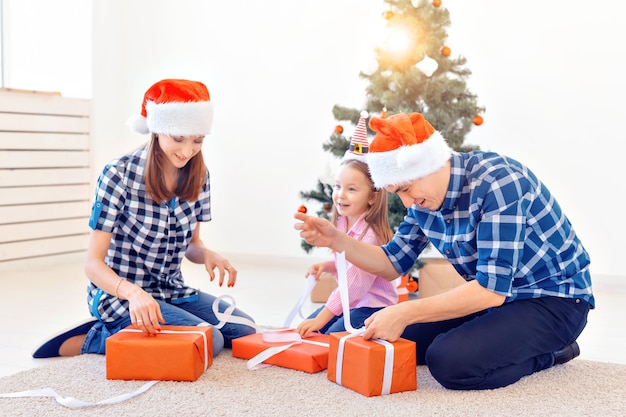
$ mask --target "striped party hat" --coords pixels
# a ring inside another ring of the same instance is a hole
[[[344,156],[344,159],[361,159],[365,162],[365,157],[369,149],[369,145],[367,133],[366,120],[369,114],[365,111],[360,112],[360,118],[357,124],[354,132],[351,138],[350,145]]]

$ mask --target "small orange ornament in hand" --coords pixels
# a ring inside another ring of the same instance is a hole
[[[306,206],[302,205],[298,208],[298,212],[306,214],[307,213],[307,209]]]
[[[473,123],[477,126],[478,126],[482,125],[483,121],[483,117],[479,115],[475,115],[473,119]]]

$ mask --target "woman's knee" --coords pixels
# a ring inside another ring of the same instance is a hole
[[[213,327],[211,332],[212,340],[212,351],[213,357],[217,356],[223,349],[225,344],[224,338],[222,334],[219,329]]]

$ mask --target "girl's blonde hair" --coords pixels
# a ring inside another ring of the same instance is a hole
[[[191,158],[187,164],[181,169],[179,181],[174,192],[169,191],[166,186],[163,175],[163,168],[166,157],[158,144],[159,139],[158,134],[153,133],[150,141],[148,147],[144,177],[147,192],[154,201],[159,202],[169,201],[175,196],[184,201],[193,202],[197,200],[206,179],[206,168],[201,151]]]
[[[376,190],[370,174],[368,166],[365,162],[355,159],[346,159],[340,164],[350,167],[359,171],[365,176],[370,187],[375,193],[374,202],[369,208],[364,218],[369,227],[371,227],[380,241],[380,244],[384,244],[390,241],[394,234],[389,224],[388,215],[388,198],[387,191],[383,189]],[[332,223],[336,225],[339,214],[335,205],[333,204],[331,216]]]

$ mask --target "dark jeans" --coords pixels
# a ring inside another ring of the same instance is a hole
[[[417,365],[427,365],[434,378],[446,388],[462,390],[492,389],[507,386],[525,376],[553,366],[554,360],[552,353],[574,342],[585,327],[590,306],[585,300],[553,297],[515,301],[462,318],[439,322],[414,324],[407,327],[401,337],[417,342]]]
[[[361,308],[350,309],[350,323],[354,329],[358,329],[364,326],[364,321],[375,312],[382,309],[384,307],[377,308],[361,307]],[[320,333],[329,334],[332,332],[341,332],[346,331],[343,314],[336,316],[332,319],[323,327],[319,331]],[[324,307],[320,307],[307,318],[315,318]]]

